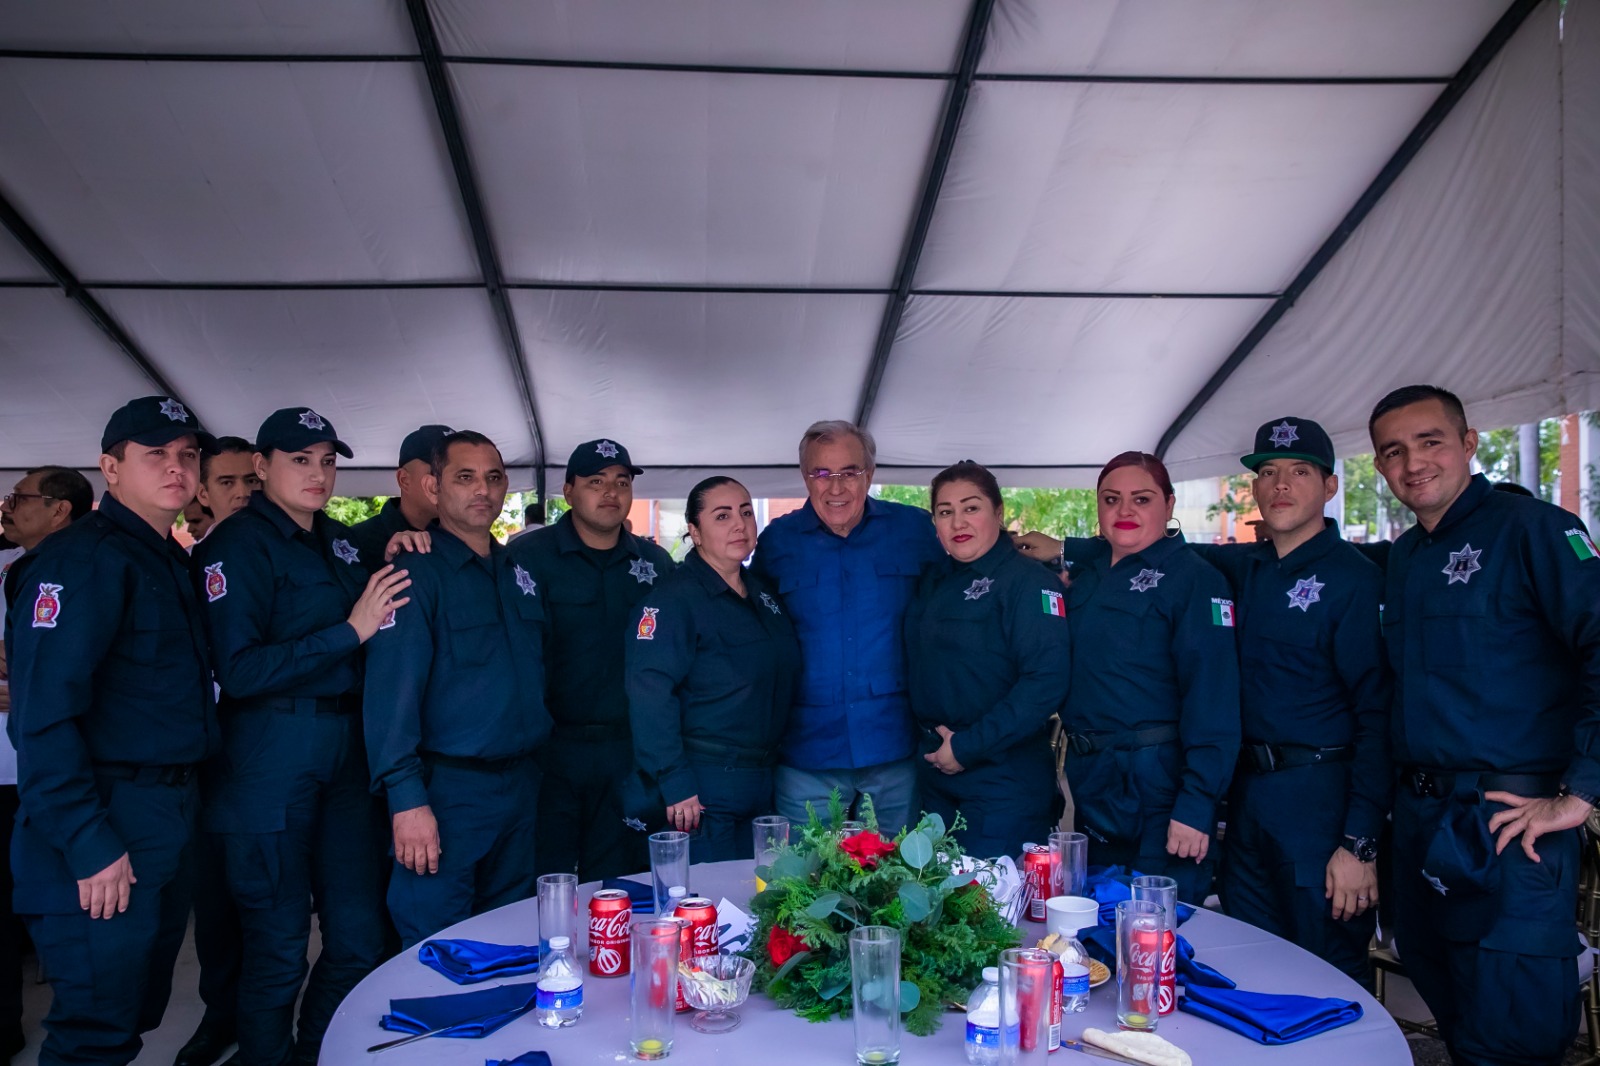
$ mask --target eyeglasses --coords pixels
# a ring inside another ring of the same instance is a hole
[[[14,508],[18,501],[27,499],[56,500],[56,497],[43,494],[13,492],[0,498],[0,506],[4,506]]]
[[[805,476],[809,479],[826,482],[833,481],[847,484],[866,475],[867,471],[855,468],[838,471],[830,471],[826,469],[819,469],[808,472]]]

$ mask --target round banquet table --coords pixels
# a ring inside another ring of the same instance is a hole
[[[1160,1020],[1158,1033],[1189,1052],[1196,1066],[1257,1064],[1399,1066],[1413,1062],[1407,1042],[1386,1010],[1349,978],[1316,956],[1254,927],[1211,911],[1199,910],[1180,930],[1203,960],[1251,991],[1343,998],[1360,1002],[1365,1015],[1356,1023],[1283,1047],[1266,1047],[1181,1010]],[[323,1066],[445,1064],[478,1065],[535,1050],[546,1050],[555,1066],[636,1062],[628,1047],[629,979],[586,976],[584,1016],[575,1026],[555,1031],[540,1027],[531,1012],[483,1039],[429,1038],[376,1055],[366,1054],[368,1046],[401,1037],[378,1026],[392,999],[440,995],[534,980],[531,975],[461,986],[418,961],[412,948],[373,971],[342,1003],[326,1033],[320,1059]],[[689,1028],[690,1013],[677,1015],[672,1061],[688,1064],[849,1065],[855,1062],[852,1024],[847,1019],[811,1024],[754,992],[738,1011],[743,1024],[728,1035],[703,1035]],[[537,903],[530,898],[468,919],[436,935],[504,944],[537,944]],[[901,1035],[901,1062],[915,1066],[965,1066],[964,1025],[960,1013],[951,1011],[933,1036]],[[719,901],[724,897],[747,911],[754,888],[753,863],[747,860],[693,866],[692,892]],[[1086,1027],[1114,1030],[1115,980],[1094,989],[1087,1011],[1063,1018],[1063,1037],[1074,1038]],[[587,903],[596,883],[579,886],[580,941],[587,951]],[[1062,1051],[1058,1066],[1079,1066],[1108,1061]],[[1024,944],[1033,944],[1043,933],[1043,924],[1023,922]]]

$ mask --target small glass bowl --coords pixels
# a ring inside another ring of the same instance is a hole
[[[741,1020],[735,1009],[743,1005],[748,997],[755,968],[751,960],[735,955],[720,954],[700,957],[680,964],[679,980],[686,1002],[698,1012],[690,1021],[691,1028],[700,1033],[717,1034],[730,1032],[738,1027]]]

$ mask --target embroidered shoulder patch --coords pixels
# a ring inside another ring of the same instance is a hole
[[[653,640],[657,624],[658,607],[644,607],[642,615],[637,626],[636,639],[641,640]]]
[[[223,570],[223,561],[218,562],[204,566],[205,580],[205,589],[208,602],[215,602],[227,595],[227,582]]]
[[[55,628],[61,612],[61,606],[59,595],[63,590],[63,586],[58,584],[40,583],[34,607],[32,623],[32,628]]]

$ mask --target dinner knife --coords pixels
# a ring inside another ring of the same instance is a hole
[[[1060,1046],[1088,1055],[1135,1066],[1148,1066],[1145,1063],[1093,1045],[1086,1044],[1081,1041],[1063,1038]]]

